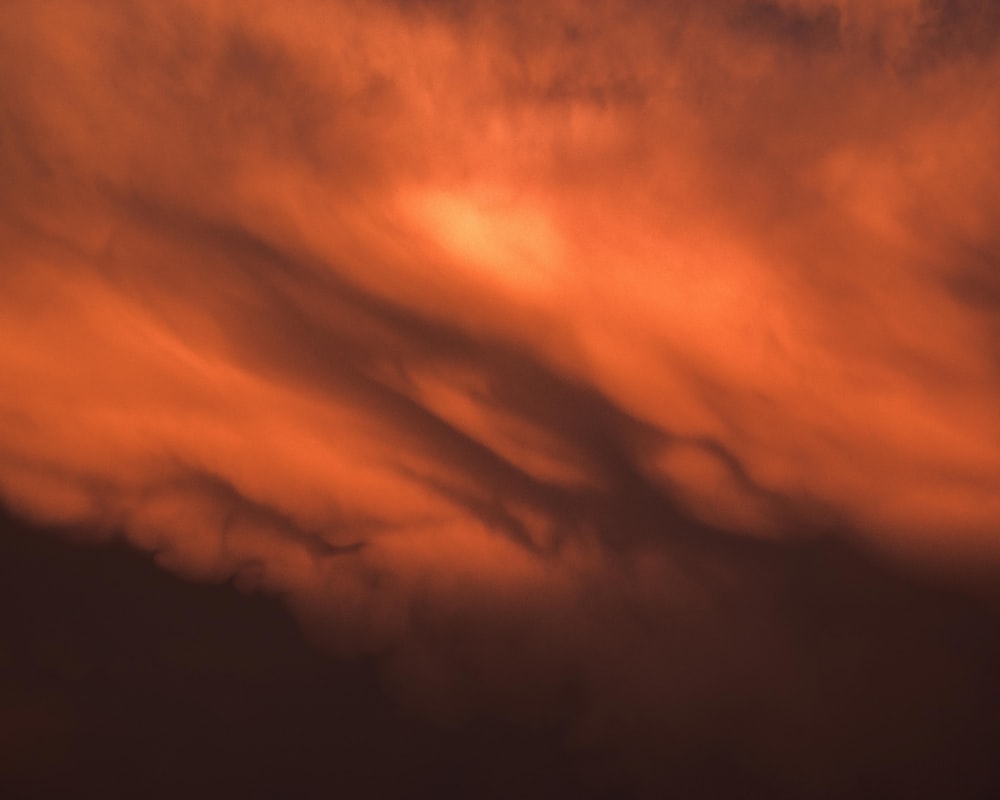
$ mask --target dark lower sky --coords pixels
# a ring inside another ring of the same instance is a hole
[[[496,714],[474,714],[443,724],[406,710],[385,686],[374,660],[332,658],[306,642],[289,614],[274,599],[243,595],[230,584],[205,586],[176,580],[122,547],[79,546],[5,517],[0,535],[0,705],[2,709],[0,782],[6,797],[391,797],[578,798],[675,797],[846,798],[989,798],[1000,788],[1000,769],[995,756],[1000,726],[1000,624],[980,603],[909,581],[854,552],[834,547],[805,550],[779,564],[786,636],[798,651],[795,672],[753,701],[754,715],[739,699],[757,687],[710,676],[709,683],[729,701],[675,725],[631,729],[632,740],[582,744],[578,731],[587,709],[581,697],[567,699],[558,713],[515,722]]]
[[[119,548],[78,547],[5,518],[0,535],[0,627],[3,639],[0,663],[0,784],[6,797],[206,797],[611,797],[613,785],[590,784],[584,756],[564,750],[555,724],[517,727],[492,720],[469,720],[458,726],[434,726],[401,708],[385,691],[370,658],[347,661],[328,657],[307,643],[289,615],[273,600],[242,595],[231,586],[196,586],[167,576],[138,555]]]

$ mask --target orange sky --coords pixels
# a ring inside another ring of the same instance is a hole
[[[541,684],[596,645],[623,608],[654,614],[707,602],[717,586],[758,577],[708,548],[780,547],[821,534],[840,536],[904,561],[996,564],[1000,556],[1000,95],[1000,15],[989,2],[922,3],[909,0],[631,3],[160,2],[86,4],[34,0],[0,8],[0,497],[32,522],[68,525],[84,538],[122,537],[185,578],[235,581],[285,596],[309,630],[340,652],[397,649],[389,669],[437,711],[453,696],[503,693],[521,669]],[[559,628],[568,643],[540,666],[524,654],[493,675],[489,657],[456,655],[420,631],[476,628],[483,622],[531,641]],[[586,681],[624,687],[614,668],[598,663]],[[641,647],[641,624],[617,631],[624,647]]]

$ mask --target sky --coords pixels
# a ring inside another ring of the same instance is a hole
[[[160,641],[131,604],[174,618],[187,670],[235,675],[250,708],[299,680],[324,701],[293,719],[261,713],[255,759],[317,751],[358,724],[353,764],[381,761],[371,719],[380,719],[397,768],[411,741],[437,743],[422,783],[369,784],[362,769],[348,794],[467,796],[473,779],[477,795],[660,797],[770,796],[988,796],[1000,778],[989,756],[999,695],[989,676],[1000,658],[1000,244],[1000,6],[986,0],[634,0],[414,0],[247,2],[11,0],[0,8],[0,496],[10,586],[3,601],[8,655],[0,664],[0,693],[17,707],[0,734],[34,752],[38,770],[0,764],[22,790],[42,774],[69,775],[100,734],[135,764],[128,719],[80,712],[117,691],[134,693],[158,742],[176,742],[198,727],[152,701],[166,681],[179,702],[186,696],[173,655],[115,670],[122,641]],[[61,673],[29,678],[47,658],[33,643],[51,637],[106,677],[99,685]],[[209,653],[199,634],[198,606],[241,631]],[[212,682],[198,678],[187,696],[193,709],[225,717]],[[337,792],[326,770],[298,771],[303,797]],[[209,763],[191,748],[170,752],[195,783]],[[238,792],[273,796],[279,772],[258,775]],[[106,631],[73,639],[60,614]],[[234,766],[248,732],[224,725]],[[248,665],[282,647],[290,654],[269,672]],[[43,724],[51,699],[78,727]],[[99,600],[82,616],[65,583]],[[224,758],[204,796],[225,796]],[[365,696],[340,715],[333,697]]]

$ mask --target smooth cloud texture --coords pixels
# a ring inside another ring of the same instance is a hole
[[[996,561],[1000,520],[1000,285],[997,268],[999,16],[991,3],[848,2],[488,3],[7,3],[0,13],[0,174],[0,492],[7,506],[31,520],[129,541],[186,578],[234,581],[284,596],[313,634],[340,652],[379,652],[412,699],[442,716],[485,705],[518,714],[583,693],[594,737],[662,742],[733,703],[719,687],[748,686],[762,697],[796,671],[776,609],[801,548],[818,537],[843,537],[910,558]]]

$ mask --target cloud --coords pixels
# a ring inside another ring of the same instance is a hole
[[[989,3],[722,2],[710,4],[450,3],[110,4],[86,8],[57,1],[7,4],[1,28],[0,229],[0,497],[19,515],[99,539],[123,538],[180,575],[282,595],[313,635],[338,652],[377,652],[410,700],[443,717],[481,706],[523,715],[581,692],[598,738],[661,743],[789,680],[804,634],[784,619],[784,595],[822,541],[855,542],[908,560],[995,564],[1000,507],[1000,440],[996,260],[998,18]]]

